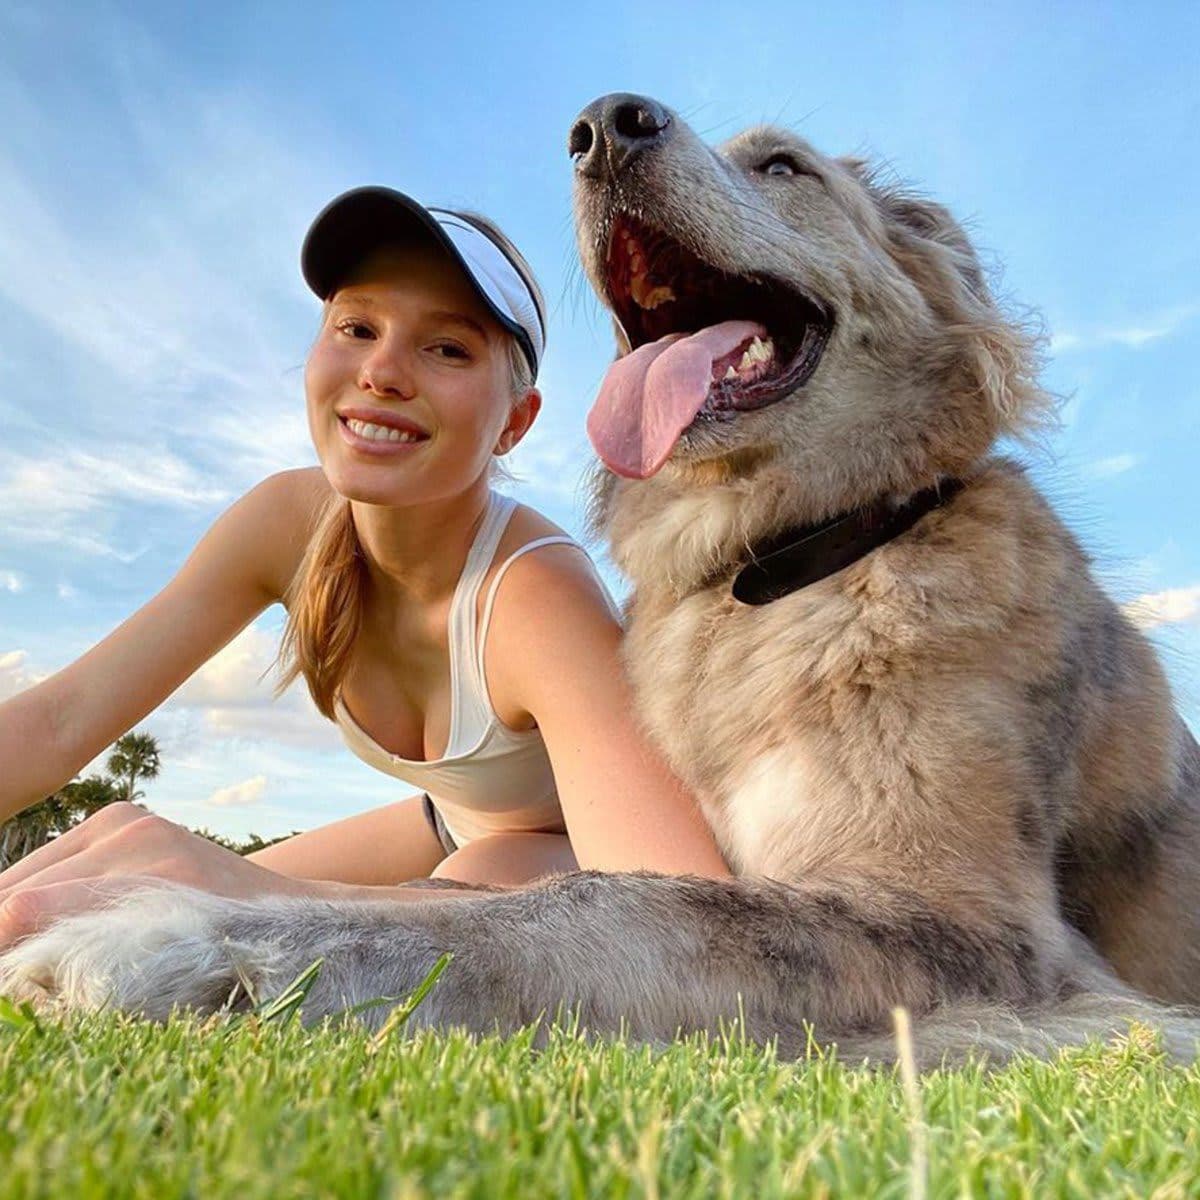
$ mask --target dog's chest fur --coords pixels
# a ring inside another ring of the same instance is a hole
[[[764,608],[748,608],[731,599],[727,586],[689,596],[655,621],[638,621],[636,611],[625,649],[644,721],[679,773],[699,797],[723,850],[735,871],[780,877],[803,871],[837,850],[838,830],[867,818],[846,763],[854,758],[855,731],[839,732],[835,711],[843,686],[856,693],[865,686],[879,648],[860,622],[857,607],[836,585],[819,585]]]
[[[836,574],[762,607],[745,606],[732,598],[728,580],[681,597],[653,576],[639,578],[624,651],[643,721],[676,770],[698,797],[732,868],[740,872],[795,879],[822,866],[877,858],[881,845],[908,855],[915,868],[946,848],[954,822],[987,823],[967,806],[993,786],[991,762],[1010,770],[1025,754],[1024,688],[1053,662],[1061,632],[1052,617],[1058,574],[1045,575],[1036,547],[1039,503],[1025,484],[1005,469],[921,523],[920,527]],[[1058,537],[1054,523],[1045,526],[1044,537]]]

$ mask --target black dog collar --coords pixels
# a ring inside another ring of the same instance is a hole
[[[946,503],[964,487],[963,480],[949,479],[920,491],[898,507],[885,498],[871,506],[836,516],[821,524],[791,527],[750,547],[750,561],[740,569],[731,587],[734,598],[747,605],[764,605],[838,572],[912,527],[922,516]]]

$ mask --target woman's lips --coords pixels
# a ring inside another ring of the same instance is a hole
[[[411,452],[429,439],[429,435],[410,422],[377,417],[373,420],[350,414],[338,414],[338,425],[344,441],[357,451],[371,455],[394,456]]]

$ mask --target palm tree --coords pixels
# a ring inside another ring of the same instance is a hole
[[[85,779],[76,779],[7,821],[0,823],[0,871],[5,869],[60,835],[125,794],[118,782],[105,775],[90,775]],[[151,762],[142,763],[135,778],[153,779],[158,773],[158,749],[153,738],[148,738],[149,746],[142,746]],[[152,766],[152,775],[146,768]]]
[[[72,825],[86,819],[102,808],[122,798],[122,792],[113,778],[93,774],[84,779],[73,781],[63,786],[54,796],[67,807]]]
[[[73,805],[58,792],[29,807],[0,826],[0,869],[6,868],[70,828],[75,822]]]
[[[155,738],[149,734],[130,732],[115,742],[107,763],[107,769],[120,785],[119,799],[132,802],[144,794],[135,790],[136,784],[141,779],[149,780],[158,776],[160,768],[159,749]]]

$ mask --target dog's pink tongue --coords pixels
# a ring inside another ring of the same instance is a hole
[[[641,480],[654,474],[665,462],[683,430],[692,422],[708,395],[713,379],[713,363],[730,356],[742,343],[767,334],[762,325],[747,321],[727,321],[689,335],[675,333],[642,347],[616,361],[608,371],[587,420],[588,435],[600,459],[617,474]]]

